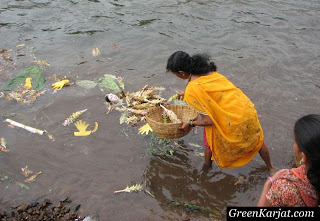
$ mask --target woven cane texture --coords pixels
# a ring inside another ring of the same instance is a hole
[[[191,130],[191,127],[190,129],[185,131],[179,129],[182,125],[182,123],[171,123],[168,117],[167,122],[168,123],[164,123],[163,117],[162,115],[163,109],[160,107],[155,107],[150,109],[149,110],[146,116],[146,119],[153,131],[155,133],[161,138],[170,139],[174,139],[182,137],[188,134]],[[199,113],[192,108],[187,106],[181,105],[164,105],[164,107],[168,109],[173,111],[181,121],[186,121],[193,120],[197,119]]]

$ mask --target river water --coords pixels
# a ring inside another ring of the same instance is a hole
[[[145,85],[166,87],[163,97],[169,97],[177,90],[182,90],[187,83],[164,71],[167,59],[176,49],[190,53],[209,52],[218,67],[218,71],[226,76],[247,94],[255,104],[265,135],[265,141],[269,149],[272,162],[278,169],[290,167],[294,164],[292,130],[295,119],[310,113],[320,113],[320,2],[316,0],[305,1],[295,0],[274,1],[188,0],[170,1],[90,0],[0,0],[0,48],[15,51],[15,45],[24,44],[23,56],[18,56],[14,68],[1,71],[0,84],[17,73],[35,58],[47,61],[51,65],[45,68],[43,74],[46,79],[46,93],[29,105],[0,99],[1,115],[0,136],[6,139],[9,153],[0,153],[0,170],[13,181],[3,180],[0,184],[0,203],[5,209],[23,202],[49,198],[58,201],[68,196],[75,204],[81,204],[80,211],[82,217],[91,214],[98,215],[101,220],[178,220],[185,214],[196,220],[209,220],[213,217],[206,212],[186,210],[183,206],[172,205],[171,200],[224,212],[227,206],[255,206],[268,173],[259,155],[244,167],[233,169],[220,169],[215,166],[207,173],[202,172],[203,158],[196,155],[196,151],[203,152],[202,141],[202,129],[198,127],[198,134],[192,133],[179,140],[191,149],[187,151],[177,148],[173,156],[147,155],[150,136],[138,136],[138,128],[119,124],[120,113],[116,111],[106,114],[104,95],[98,88],[84,89],[74,84],[55,93],[50,87],[52,75],[66,76],[73,82],[80,80],[96,80],[106,74],[124,77],[126,91],[137,91]],[[64,127],[60,125],[73,111],[89,109],[81,118],[92,125],[95,121],[99,123],[98,132],[86,137],[73,137],[74,126]],[[55,138],[54,143],[44,135],[32,134],[22,129],[8,127],[4,121],[8,116],[14,120],[50,132]],[[16,182],[23,182],[24,177],[20,172],[26,165],[35,172],[42,171],[41,175],[28,185],[29,189],[19,187]],[[154,197],[144,192],[116,194],[112,193],[131,184],[147,182],[148,190]],[[96,57],[92,56],[91,49],[98,47],[102,54]],[[2,58],[1,65],[6,62]]]

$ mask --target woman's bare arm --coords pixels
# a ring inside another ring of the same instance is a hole
[[[213,122],[208,115],[206,115],[200,114],[201,118],[202,119],[196,120],[195,119],[192,123],[193,126],[210,126],[214,124]],[[186,130],[190,127],[189,122],[185,121],[184,121],[180,129]]]

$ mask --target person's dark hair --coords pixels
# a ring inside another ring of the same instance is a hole
[[[306,154],[307,159],[311,164],[311,166],[307,173],[307,176],[313,186],[314,186],[318,193],[320,203],[320,115],[315,114],[311,114],[303,117],[296,121],[294,129],[295,140],[298,146],[299,150]]]
[[[182,71],[195,75],[201,75],[207,73],[211,71],[216,71],[217,69],[216,64],[215,66],[214,62],[210,62],[210,57],[209,55],[204,53],[202,54],[196,54],[191,57],[185,52],[181,51],[177,51],[170,56],[167,62],[167,66],[166,69],[167,71],[176,72]]]

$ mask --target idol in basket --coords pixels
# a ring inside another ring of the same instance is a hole
[[[225,77],[217,72],[217,66],[212,62],[210,62],[210,56],[206,54],[196,54],[192,56],[182,51],[177,51],[168,58],[166,70],[176,75],[177,77],[188,81],[185,91],[180,94],[189,105],[199,112],[201,117],[196,120],[183,121],[181,129],[186,130],[193,126],[204,126],[204,131],[203,140],[205,147],[205,166],[211,167],[213,161],[221,168],[233,168],[242,166],[248,163],[259,152],[267,167],[270,172],[274,170],[270,160],[269,152],[264,142],[264,137],[263,130],[258,119],[257,112],[252,102],[244,93]]]

